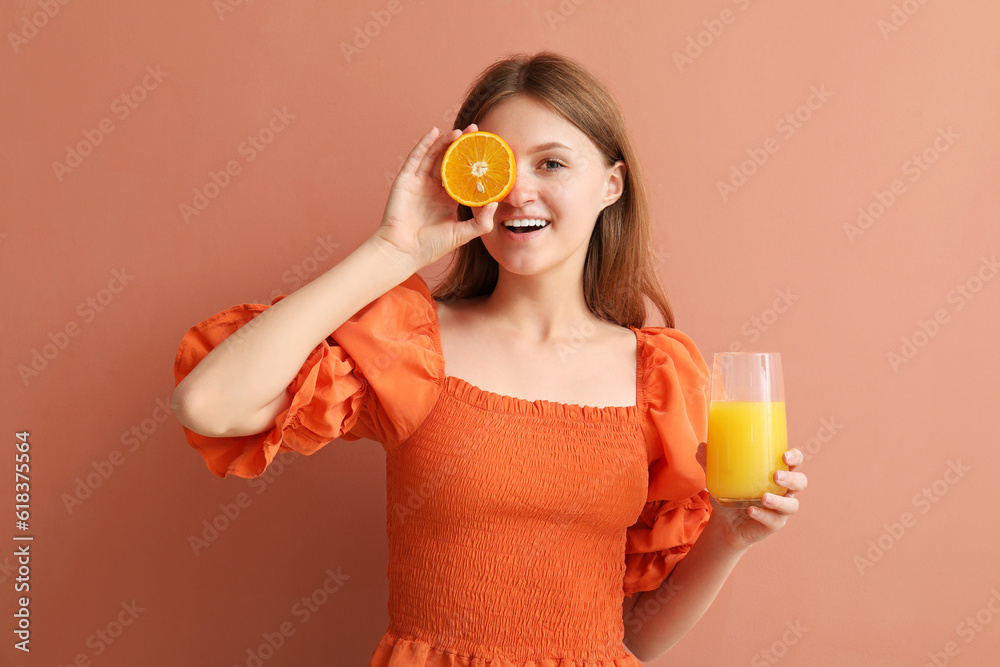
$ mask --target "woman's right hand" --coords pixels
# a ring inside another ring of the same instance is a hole
[[[494,223],[493,216],[498,206],[496,202],[472,209],[475,218],[460,222],[457,217],[457,202],[448,195],[441,181],[440,170],[441,157],[449,145],[464,133],[477,131],[477,124],[471,124],[464,131],[454,130],[442,135],[437,128],[432,128],[411,151],[392,184],[382,221],[373,238],[413,259],[420,268],[432,263],[469,241],[492,230]]]

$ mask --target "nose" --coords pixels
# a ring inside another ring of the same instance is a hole
[[[531,174],[526,170],[522,170],[519,163],[516,171],[514,185],[502,201],[515,208],[521,208],[537,199],[538,193]]]

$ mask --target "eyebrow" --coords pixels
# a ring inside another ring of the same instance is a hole
[[[568,146],[559,142],[550,142],[548,143],[542,144],[535,147],[530,151],[532,154],[541,152],[549,150],[556,148],[562,148],[570,151],[574,150]]]

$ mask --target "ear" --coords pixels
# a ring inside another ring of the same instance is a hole
[[[618,160],[615,164],[608,168],[602,202],[603,203],[602,210],[613,204],[622,196],[624,189],[624,181],[627,168],[625,164],[622,160]]]

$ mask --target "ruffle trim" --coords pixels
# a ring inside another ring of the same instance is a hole
[[[352,363],[328,338],[314,348],[288,387],[293,399],[288,408],[277,415],[271,427],[258,434],[230,437],[208,437],[182,427],[189,445],[200,453],[212,473],[221,478],[231,474],[246,478],[259,477],[281,449],[310,455],[349,428],[361,410],[364,397],[364,383],[354,376]],[[212,350],[232,335],[239,335],[240,329],[265,313],[270,306],[255,304],[239,304],[226,309],[190,329],[179,346],[174,365],[175,383],[179,383]],[[272,300],[271,306],[285,297],[279,296]]]
[[[622,657],[603,660],[592,660],[561,658],[542,658],[516,662],[500,657],[483,657],[463,655],[437,648],[422,641],[399,638],[386,631],[375,649],[367,667],[642,667],[642,664],[622,647]]]
[[[257,434],[233,437],[208,437],[183,427],[186,440],[202,456],[212,473],[222,478],[230,474],[246,478],[260,477],[279,451],[292,451],[309,456],[336,438],[347,440],[367,438],[381,443],[388,450],[406,439],[430,412],[440,390],[443,361],[439,353],[432,349],[434,334],[430,293],[420,274],[415,274],[354,314],[312,350],[286,390],[292,397],[289,407],[277,415],[269,428]],[[180,383],[206,355],[231,336],[245,336],[255,326],[254,321],[287,296],[279,295],[268,304],[236,304],[191,327],[181,341],[174,362],[175,385]]]
[[[532,400],[499,394],[479,388],[465,380],[452,376],[445,376],[445,386],[451,396],[486,411],[549,418],[559,418],[576,421],[621,423],[640,421],[641,413],[638,406],[609,406],[601,407],[553,402],[543,399]]]
[[[623,585],[624,593],[629,597],[637,592],[653,590],[660,586],[680,560],[685,556],[704,530],[711,515],[712,508],[707,490],[702,490],[678,506],[662,501],[647,502],[638,522],[626,532],[626,570]]]

